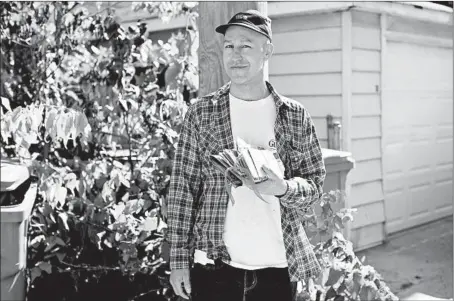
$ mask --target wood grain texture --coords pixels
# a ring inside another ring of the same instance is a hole
[[[267,5],[266,2],[217,2],[211,1],[209,2],[199,2],[199,16],[198,20],[199,36],[199,47],[198,51],[199,67],[199,95],[203,96],[216,90],[229,81],[228,77],[224,70],[222,60],[222,40],[223,36],[214,30],[219,25],[227,23],[234,14],[251,9],[255,9],[266,14]]]

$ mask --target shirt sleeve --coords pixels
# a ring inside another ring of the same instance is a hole
[[[288,180],[287,179],[288,188],[286,193],[279,198],[282,205],[289,208],[293,208],[305,211],[311,206],[322,196],[323,190],[323,185],[326,174],[325,167],[320,144],[316,132],[315,126],[308,112],[304,109],[303,114],[302,133],[304,142],[302,148],[303,153],[301,162],[298,169],[294,171],[294,177]]]
[[[201,162],[198,153],[198,129],[196,121],[195,106],[191,105],[186,113],[178,141],[173,164],[167,201],[167,217],[168,227],[167,237],[170,247],[170,269],[180,269],[189,268],[190,261],[189,247],[194,224],[196,204],[201,182]]]

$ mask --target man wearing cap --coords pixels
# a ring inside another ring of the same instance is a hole
[[[194,301],[296,301],[296,283],[318,275],[320,267],[303,227],[301,217],[321,196],[325,173],[320,145],[310,115],[300,103],[278,94],[271,84],[265,80],[264,65],[270,58],[273,52],[271,20],[257,11],[252,10],[235,14],[229,22],[216,28],[217,32],[224,35],[223,64],[230,82],[216,91],[200,99],[189,107],[180,135],[175,156],[168,197],[168,239],[170,246],[170,280],[176,294]],[[237,137],[258,148],[275,148],[285,168],[283,178],[269,168],[264,168],[269,180],[256,184],[245,182],[231,191],[236,203],[229,202],[229,196],[226,190],[224,174],[214,169],[209,156],[225,149],[235,149]],[[260,200],[253,190],[258,191],[267,202]]]

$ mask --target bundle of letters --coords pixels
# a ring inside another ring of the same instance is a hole
[[[226,187],[233,204],[234,202],[231,192],[232,186],[236,187],[241,186],[248,181],[252,183],[260,183],[268,180],[268,177],[261,167],[266,166],[273,170],[279,176],[283,177],[283,166],[275,149],[266,149],[253,147],[238,137],[237,142],[237,150],[225,149],[217,155],[211,155],[211,160],[215,168],[217,169],[225,175]],[[254,191],[258,197],[265,201],[261,195],[254,189]]]

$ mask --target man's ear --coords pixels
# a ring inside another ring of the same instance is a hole
[[[270,42],[268,41],[265,45],[264,47],[265,51],[265,56],[266,60],[269,60],[271,57],[274,51],[274,45]]]

